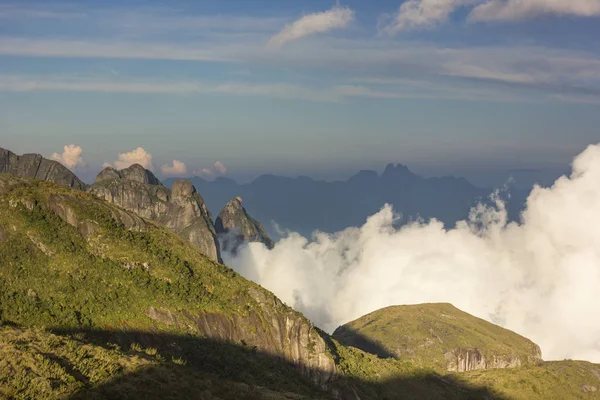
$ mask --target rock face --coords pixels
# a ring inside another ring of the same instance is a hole
[[[522,366],[523,362],[520,357],[511,355],[492,355],[487,357],[477,349],[457,348],[447,352],[444,355],[446,362],[446,367],[447,371],[456,372],[464,372],[476,370],[496,369],[509,368],[514,368]],[[537,361],[541,360],[541,353]],[[529,364],[529,359],[525,361]]]
[[[257,221],[250,217],[245,209],[242,205],[242,197],[236,197],[228,203],[219,214],[215,223],[215,228],[222,241],[224,251],[229,251],[235,254],[239,246],[244,242],[260,242],[270,249],[274,248],[274,242],[268,236],[263,226]]]
[[[290,361],[314,382],[322,386],[326,386],[336,372],[335,362],[327,353],[327,345],[319,332],[300,314],[285,305],[276,297],[262,290],[251,288],[247,291],[252,301],[259,305],[259,310],[252,310],[246,315],[235,314],[230,318],[217,313],[207,313],[196,315],[186,312],[179,316],[167,309],[151,307],[145,312],[149,318],[166,325],[188,330],[191,325],[199,331],[204,336],[216,339],[253,346],[271,355]],[[245,300],[239,299],[233,299],[241,304]]]
[[[515,333],[461,311],[447,303],[388,307],[369,314],[336,329],[333,335],[340,342],[383,357],[410,359],[420,366],[432,367],[441,371],[466,372],[466,371],[516,367],[536,364],[541,361],[541,352],[538,346],[529,340]]]
[[[118,205],[143,217],[160,223],[170,228],[198,248],[210,258],[216,261],[221,261],[219,247],[211,215],[200,195],[189,181],[181,180],[174,183],[172,191],[162,185],[152,172],[145,169],[140,164],[135,164],[127,168],[117,171],[109,166],[99,173],[94,184],[89,187],[88,191],[103,199]]]
[[[6,149],[0,148],[0,173],[4,173],[23,178],[27,178],[43,180],[65,185],[78,190],[84,190],[86,186],[74,173],[58,162],[46,159],[38,154],[26,154],[19,156]]]

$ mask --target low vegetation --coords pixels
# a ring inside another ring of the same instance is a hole
[[[476,349],[490,363],[495,359],[520,365],[531,365],[540,361],[540,352],[538,346],[528,339],[508,330],[466,313],[449,304],[439,303],[387,307],[364,316],[337,329],[333,336],[344,344],[361,348],[384,357],[391,357],[413,361],[418,367],[429,368],[445,373],[448,367],[445,355],[456,349]]]

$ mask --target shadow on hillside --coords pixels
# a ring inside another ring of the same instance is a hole
[[[355,347],[369,353],[374,354],[381,358],[395,358],[397,357],[382,345],[380,343],[369,338],[352,328],[347,326],[339,326],[331,336],[343,345]]]
[[[301,398],[318,399],[336,398],[347,399],[503,399],[503,397],[486,388],[473,386],[452,376],[442,376],[432,373],[413,374],[381,382],[369,382],[337,375],[329,380],[326,391],[314,384],[300,369],[288,362],[245,345],[225,342],[185,335],[131,331],[81,330],[52,329],[54,333],[69,336],[81,342],[98,345],[108,349],[117,349],[129,355],[136,355],[150,362],[130,373],[122,374],[101,386],[93,386],[73,375],[81,384],[81,389],[68,399],[260,399],[297,399]],[[306,371],[315,376],[317,371]]]

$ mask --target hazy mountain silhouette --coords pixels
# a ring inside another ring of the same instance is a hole
[[[327,182],[304,176],[293,178],[263,174],[250,183],[240,185],[232,179],[221,177],[211,182],[199,177],[190,178],[205,200],[209,209],[218,211],[234,196],[243,196],[245,206],[257,220],[262,222],[270,235],[278,237],[272,222],[276,222],[281,228],[309,235],[315,230],[334,232],[352,226],[361,226],[369,215],[373,215],[386,203],[393,205],[395,210],[403,215],[402,223],[420,217],[426,220],[435,217],[451,227],[457,221],[467,218],[471,207],[481,201],[487,202],[492,189],[474,186],[465,179],[452,176],[425,178],[415,174],[402,164],[388,164],[381,175],[371,170],[360,171],[346,181]],[[511,190],[508,206],[510,219],[517,219],[527,194],[526,190]],[[176,179],[166,179],[163,184],[171,186]],[[502,197],[508,198],[507,192]]]

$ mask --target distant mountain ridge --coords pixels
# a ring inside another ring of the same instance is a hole
[[[381,175],[372,170],[362,170],[345,181],[328,182],[304,176],[293,178],[262,174],[250,183],[240,184],[231,179],[222,177],[210,182],[200,177],[187,178],[201,191],[209,209],[221,209],[232,197],[243,196],[245,206],[253,216],[264,224],[268,234],[275,238],[279,235],[272,222],[284,230],[288,229],[309,236],[313,231],[336,232],[351,226],[362,226],[367,218],[379,211],[384,204],[392,204],[395,210],[403,215],[404,222],[418,218],[428,219],[435,218],[443,222],[449,227],[468,217],[470,209],[479,202],[488,202],[492,189],[476,187],[464,178],[450,176],[425,178],[413,173],[405,164],[388,164]],[[502,195],[507,201],[510,220],[517,220],[529,191],[511,190],[510,196]],[[163,181],[166,186],[171,186],[176,179],[170,178]]]

